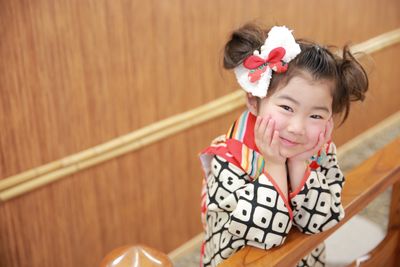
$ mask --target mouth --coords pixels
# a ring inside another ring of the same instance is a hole
[[[300,143],[292,141],[282,137],[280,137],[281,143],[286,146],[291,147],[293,147],[299,145]]]

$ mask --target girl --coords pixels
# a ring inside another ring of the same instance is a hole
[[[233,123],[227,134],[214,140],[211,145],[202,152],[201,159],[206,175],[204,183],[202,210],[205,238],[202,248],[202,266],[215,266],[241,248],[246,245],[267,249],[283,244],[290,229],[294,225],[301,231],[307,234],[319,233],[332,227],[344,217],[344,212],[341,202],[341,194],[344,178],[336,160],[336,147],[330,140],[333,127],[332,115],[343,114],[342,122],[347,118],[351,101],[363,100],[368,87],[368,81],[365,71],[345,46],[342,57],[337,56],[325,48],[313,43],[300,40],[295,40],[290,30],[285,27],[273,27],[270,31],[261,29],[254,25],[247,25],[234,32],[225,47],[224,64],[225,69],[233,69],[240,85],[247,93],[247,110]],[[301,261],[297,266],[324,266],[324,248],[322,244]]]

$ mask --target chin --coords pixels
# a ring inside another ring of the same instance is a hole
[[[280,153],[283,157],[288,158],[290,158],[294,156],[295,154],[295,153],[284,150],[282,152],[282,149]]]
[[[303,152],[307,150],[303,149],[299,149],[301,148],[296,149],[292,149],[282,148],[280,149],[280,153],[283,157],[287,158],[290,158]]]

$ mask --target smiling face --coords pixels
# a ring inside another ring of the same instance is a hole
[[[332,115],[332,104],[331,83],[325,80],[315,81],[307,73],[293,77],[285,86],[279,88],[270,96],[259,100],[256,110],[257,115],[263,117],[271,116],[275,121],[275,129],[279,131],[280,143],[280,152],[282,156],[289,158],[295,155],[310,149],[316,144],[320,133],[324,132],[328,121]]]

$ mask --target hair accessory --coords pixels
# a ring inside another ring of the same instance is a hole
[[[235,74],[238,81],[242,88],[253,95],[262,98],[266,96],[272,75],[272,71],[279,73],[285,72],[289,68],[287,64],[301,52],[299,44],[297,44],[290,30],[284,26],[274,26],[269,32],[264,44],[259,51],[255,50],[253,54],[245,59],[242,64],[235,68]]]
[[[313,170],[318,169],[321,165],[325,164],[325,162],[327,159],[327,155],[329,151],[331,142],[331,140],[328,141],[328,142],[323,145],[316,155],[314,155],[310,158],[311,162],[310,161],[309,167]]]
[[[309,165],[312,170],[314,170],[320,167],[325,159],[326,159],[326,155],[327,156],[324,150],[320,151],[319,151],[317,155],[313,155],[311,158],[311,163]]]

